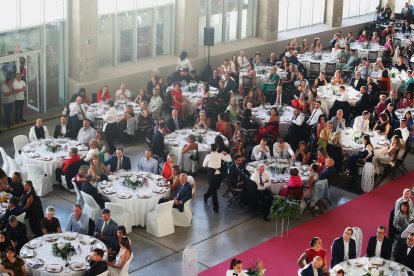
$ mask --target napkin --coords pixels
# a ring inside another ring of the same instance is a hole
[[[52,272],[60,272],[62,269],[63,268],[62,265],[56,264],[49,264],[46,269],[47,271]]]

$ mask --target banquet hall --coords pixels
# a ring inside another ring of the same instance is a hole
[[[158,275],[373,275],[414,274],[414,225],[413,194],[414,110],[414,1],[395,0],[8,0],[0,10],[0,106],[0,274],[13,272],[17,275],[75,274],[84,275],[138,275],[152,273]]]

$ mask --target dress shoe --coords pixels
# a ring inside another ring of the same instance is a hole
[[[207,194],[204,194],[203,198],[204,196],[204,201],[206,204],[208,199]]]

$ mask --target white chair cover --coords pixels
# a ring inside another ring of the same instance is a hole
[[[163,203],[157,205],[153,211],[148,212],[147,216],[146,227],[146,231],[151,234],[157,237],[162,237],[171,234],[175,233],[172,215],[172,208],[174,201],[170,199],[170,201]]]
[[[16,218],[19,222],[24,223],[24,219],[25,219],[26,212],[23,212],[23,213],[17,216],[16,217]]]
[[[352,239],[354,239],[356,243],[356,250],[357,258],[361,257],[362,248],[363,236],[362,230],[358,227],[352,227],[353,231]]]
[[[126,133],[131,136],[134,135],[137,128],[137,123],[138,121],[136,116],[135,116],[126,120]]]
[[[27,136],[25,135],[18,135],[13,138],[14,147],[15,149],[15,153],[14,158],[19,165],[22,165],[21,153],[20,152],[25,145],[29,144],[29,140]]]
[[[81,204],[81,203],[83,200],[82,196],[78,187],[74,180],[76,179],[74,178],[72,178],[72,181],[71,181],[74,188],[75,192],[77,196],[77,204]]]
[[[174,226],[190,227],[191,226],[192,218],[192,212],[191,199],[184,203],[184,208],[183,212],[180,212],[178,209],[174,208],[173,207],[172,213]]]
[[[195,197],[196,185],[195,181],[193,177],[194,176],[189,176],[191,175],[187,176],[187,181],[191,184],[192,188],[192,192],[193,198]]]
[[[128,233],[132,232],[131,218],[131,214],[126,210],[125,206],[119,203],[115,203],[107,202],[105,204],[105,208],[109,209],[111,213],[111,219],[112,219],[120,225],[124,225],[126,229],[127,234]]]
[[[195,248],[191,245],[187,245],[183,252],[182,267],[182,275],[185,276],[197,276],[198,274],[198,261],[197,252]]]
[[[41,167],[31,164],[27,164],[26,163],[25,168],[27,168],[28,174],[28,179],[32,181],[33,182],[33,186],[38,196],[43,196],[52,191],[53,191],[52,184],[47,176],[43,171]]]
[[[101,210],[100,206],[96,203],[93,197],[86,193],[82,191],[81,190],[81,194],[83,199],[85,203],[84,205],[83,212],[85,214],[90,218],[94,220],[98,219],[99,218],[101,214]]]
[[[361,187],[364,192],[369,192],[373,189],[375,181],[374,179],[375,177],[375,170],[373,164],[370,162],[366,162],[363,168],[362,175],[361,183]]]
[[[196,153],[196,150],[190,150],[190,151],[184,154],[180,154],[178,162],[178,165],[179,163],[182,170],[182,171],[190,173],[194,173],[197,171],[198,161],[191,160],[190,157],[191,155]]]
[[[10,177],[14,172],[19,172],[22,176],[22,180],[24,181],[28,180],[28,172],[23,171],[19,165],[18,165],[16,161],[9,156],[7,156],[6,159],[8,160],[9,168],[9,173]]]
[[[10,174],[10,167],[8,161],[7,154],[2,146],[1,148],[0,146],[0,153],[2,157],[3,163],[2,168],[5,173],[9,176]]]

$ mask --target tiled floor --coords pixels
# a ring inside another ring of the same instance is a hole
[[[220,196],[224,192],[224,188],[219,189],[220,210],[219,214],[214,213],[210,204],[205,205],[201,197],[207,188],[207,181],[204,173],[200,173],[194,177],[197,184],[196,197],[193,203],[193,218],[192,227],[188,228],[176,227],[174,234],[161,238],[157,238],[149,234],[141,227],[134,227],[132,232],[129,236],[131,240],[135,258],[130,267],[130,274],[135,275],[181,275],[182,252],[186,245],[191,244],[196,248],[198,256],[198,269],[201,271],[270,238],[275,235],[274,221],[266,222],[260,216],[256,217],[240,209],[236,204],[229,208],[226,207],[227,198]],[[54,191],[42,199],[44,208],[50,205],[56,208],[56,216],[60,219],[62,226],[66,225],[66,220],[72,209],[72,204],[76,202],[76,196],[57,186],[54,186]],[[28,134],[29,127],[23,127],[0,134],[0,146],[4,147],[7,153],[11,156],[15,155],[11,139],[17,134]],[[143,156],[145,145],[144,141],[140,141],[136,145],[126,147],[125,153],[132,159],[132,167],[136,169],[138,159]],[[357,195],[332,187],[331,194],[333,204],[330,208],[340,205],[356,197]],[[312,218],[311,213],[305,213],[301,219],[290,224],[291,228]],[[45,122],[51,132],[57,120]],[[411,155],[406,161],[410,170],[413,166]],[[240,239],[245,233],[249,233],[249,239]]]

